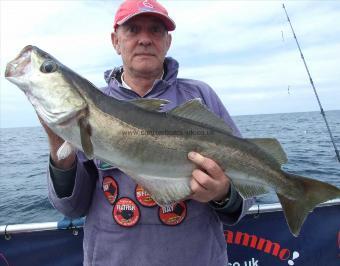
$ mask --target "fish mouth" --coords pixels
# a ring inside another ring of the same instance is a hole
[[[25,75],[28,71],[31,61],[31,53],[33,49],[33,46],[29,45],[24,48],[23,49],[18,56],[7,64],[5,72],[5,77],[8,78],[12,78],[19,77]]]

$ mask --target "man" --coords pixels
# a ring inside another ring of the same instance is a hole
[[[84,265],[227,265],[226,244],[221,223],[234,224],[241,218],[250,204],[239,196],[222,169],[212,160],[194,152],[188,153],[188,159],[198,166],[192,173],[191,186],[192,194],[189,199],[167,206],[159,207],[142,187],[134,183],[130,177],[115,167],[98,160],[90,161],[79,151],[62,160],[57,160],[57,151],[64,141],[45,126],[49,138],[51,157],[48,179],[50,200],[57,209],[67,216],[72,217],[87,216],[84,228]],[[114,31],[111,36],[114,48],[123,61],[123,66],[106,72],[105,77],[108,84],[103,90],[107,95],[125,100],[144,97],[168,99],[170,103],[165,106],[165,111],[194,98],[200,98],[205,105],[228,123],[238,135],[240,134],[220,100],[209,86],[200,81],[177,78],[178,62],[166,55],[171,43],[171,36],[168,32],[174,30],[176,26],[164,7],[154,0],[143,1],[131,0],[122,3],[116,14],[114,22]]]

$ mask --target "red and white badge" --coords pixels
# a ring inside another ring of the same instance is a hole
[[[112,206],[114,204],[118,196],[118,185],[114,178],[110,176],[107,176],[103,178],[102,189],[103,187],[104,194],[106,198]]]
[[[187,207],[185,202],[183,201],[184,202],[180,202],[164,206],[163,207],[159,207],[159,217],[162,223],[168,225],[174,226],[180,224],[185,218],[187,214]]]
[[[112,214],[115,221],[120,225],[126,227],[131,227],[137,224],[140,218],[140,212],[139,208],[135,202],[129,198],[125,197],[119,199],[114,206]]]
[[[137,185],[135,189],[135,196],[137,200],[142,206],[147,207],[153,207],[157,205],[157,203],[153,200],[151,196],[142,186],[138,185]]]

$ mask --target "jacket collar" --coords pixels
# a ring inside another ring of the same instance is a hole
[[[157,80],[154,84],[152,88],[144,97],[151,94],[162,91],[175,83],[177,78],[179,65],[177,61],[170,57],[166,57],[164,63],[164,72],[165,72],[163,80]],[[137,95],[136,93],[123,87],[122,85],[121,76],[123,72],[123,67],[121,66],[119,67],[115,67],[114,69],[108,70],[104,72],[104,78],[108,84],[108,88],[110,91],[114,91],[119,94],[129,94],[129,95],[133,94]]]

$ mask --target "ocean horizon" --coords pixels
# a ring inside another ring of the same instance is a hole
[[[312,110],[310,111],[301,111],[283,112],[266,113],[252,114],[241,114],[233,115],[232,113],[230,114],[233,119],[236,117],[250,116],[267,115],[289,114],[291,114],[298,113],[296,114],[303,113],[314,113],[314,112],[322,114],[320,110]],[[1,115],[0,118],[0,129],[22,128],[39,127],[41,127],[37,119],[37,124],[31,125],[27,125],[9,126],[2,126],[1,123]],[[327,119],[327,113],[329,112],[340,111],[340,109],[332,109],[328,110],[324,110]]]

